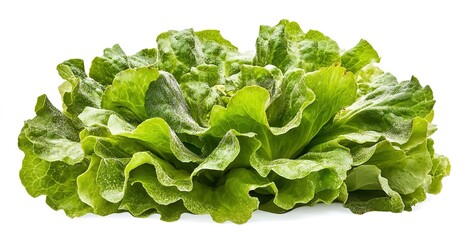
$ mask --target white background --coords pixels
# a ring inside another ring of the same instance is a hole
[[[355,238],[360,239],[464,239],[463,219],[464,212],[464,136],[465,71],[464,62],[464,7],[457,1],[300,1],[197,1],[74,1],[19,1],[1,1],[0,8],[0,239],[154,239],[158,238],[269,239]],[[75,219],[67,218],[62,211],[56,212],[47,207],[44,196],[35,199],[29,196],[21,184],[18,175],[23,155],[17,147],[17,137],[24,120],[34,117],[33,109],[37,96],[46,93],[57,107],[61,105],[57,87],[62,82],[55,70],[57,63],[70,58],[83,58],[88,66],[94,56],[101,55],[104,48],[119,42],[127,54],[131,54],[143,48],[155,46],[155,38],[161,32],[172,29],[179,30],[192,27],[196,30],[217,29],[242,51],[253,50],[260,24],[273,25],[283,18],[297,21],[304,30],[317,29],[336,40],[342,48],[350,48],[362,38],[370,41],[382,58],[381,67],[403,80],[415,74],[423,84],[429,84],[433,88],[437,102],[435,108],[435,123],[440,127],[434,136],[437,152],[447,155],[452,163],[452,175],[445,179],[442,193],[429,198],[409,212],[398,214],[376,212],[358,216],[338,204],[301,208],[282,215],[276,215],[257,211],[249,222],[243,225],[213,223],[209,216],[196,216],[184,214],[178,222],[166,223],[159,220],[157,214],[145,219],[134,218],[127,214],[117,214],[105,217],[90,215]]]

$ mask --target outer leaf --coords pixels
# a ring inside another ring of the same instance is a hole
[[[132,139],[140,141],[147,149],[152,151],[165,160],[169,161],[174,164],[177,163],[191,163],[189,162],[199,163],[204,160],[186,148],[177,135],[173,132],[165,121],[160,118],[153,118],[142,122],[133,132],[121,132],[119,135]],[[174,165],[177,167],[181,167],[181,165]]]
[[[99,166],[101,162],[101,158],[95,155],[91,155],[90,158],[91,160],[86,172],[85,172],[77,177],[77,192],[81,201],[92,207],[95,214],[103,215],[107,215],[116,212],[118,208],[118,204],[115,204],[108,201],[100,195],[99,187],[97,183],[97,179]]]
[[[350,133],[356,133],[361,137],[365,137],[370,134],[379,135],[373,139],[379,138],[382,135],[392,142],[404,143],[409,139],[412,125],[412,120],[416,117],[425,117],[429,115],[434,105],[433,95],[431,89],[427,86],[423,88],[415,77],[408,81],[404,81],[392,86],[384,86],[378,88],[358,99],[355,103],[339,113],[336,117],[333,123],[320,133],[321,138],[315,142],[326,141],[322,139],[333,139],[337,136]]]
[[[420,118],[416,118],[413,122],[412,130],[409,140],[400,147],[395,146],[387,140],[381,141],[370,147],[367,147],[363,145],[352,147],[355,157],[356,165],[364,164],[353,170],[355,174],[356,169],[365,169],[364,167],[369,166],[377,170],[371,175],[363,170],[352,177],[348,177],[346,181],[349,193],[349,199],[346,205],[352,210],[359,213],[373,210],[388,211],[393,211],[410,210],[413,205],[426,199],[426,189],[430,184],[430,177],[432,166],[431,154],[428,147],[426,139],[428,135],[429,122]],[[372,180],[366,179],[371,176]],[[379,178],[382,174],[383,178]]]
[[[88,107],[77,117],[87,126],[87,130],[94,126],[103,127],[107,127],[111,134],[115,135],[121,132],[125,132],[134,130],[135,128],[133,125],[127,122],[121,117],[113,111],[109,110],[92,108]],[[86,137],[81,136],[81,139],[84,139]],[[82,131],[81,134],[82,136]]]
[[[381,171],[376,166],[370,165],[364,165],[353,169],[349,174],[347,178],[346,183],[350,192],[349,197],[345,205],[347,207],[353,212],[359,214],[374,210],[379,211],[384,211],[401,212],[404,208],[401,196],[389,187],[387,179],[381,176]]]
[[[91,207],[82,202],[79,197],[77,191],[76,178],[86,170],[87,166],[87,162],[81,162],[74,165],[69,165],[63,162],[51,162],[43,160],[37,157],[26,149],[25,156],[20,173],[20,178],[23,185],[31,196],[36,197],[43,195],[47,196],[46,201],[49,206],[55,210],[63,209],[68,216],[73,217],[81,216],[92,211]]]
[[[435,155],[432,159],[432,164],[431,172],[429,173],[432,177],[432,181],[427,190],[429,194],[430,193],[437,194],[441,191],[442,185],[442,179],[450,174],[450,170],[451,166],[449,161],[447,157],[440,155]]]
[[[125,181],[126,181],[123,173],[126,166],[130,160],[132,155],[141,151],[143,151],[144,148],[136,142],[127,140],[126,138],[116,137],[111,136],[109,137],[97,137],[94,146],[94,151],[97,156],[101,158],[96,175],[95,182],[99,190],[99,194],[108,201],[114,203],[120,202],[124,195]]]
[[[72,165],[81,162],[84,158],[84,153],[80,146],[79,139],[79,132],[73,125],[71,120],[53,106],[44,94],[37,99],[35,109],[37,116],[30,120],[26,121],[24,127],[22,128],[18,143],[20,149],[25,152],[28,151],[36,157],[49,162],[61,161]]]
[[[86,107],[94,107],[99,108],[101,103],[101,99],[104,89],[102,85],[91,78],[87,77],[84,68],[84,62],[80,59],[70,59],[58,65],[57,68],[59,74],[66,82],[62,83],[59,88],[63,102],[63,110],[68,116],[74,120],[84,109]]]
[[[284,210],[289,210],[299,203],[308,203],[314,198],[316,193],[324,191],[333,191],[338,193],[341,186],[346,176],[346,172],[351,168],[352,160],[350,153],[345,149],[339,147],[327,152],[310,152],[302,156],[298,159],[278,159],[270,161],[263,159],[256,155],[252,155],[251,162],[252,167],[262,176],[275,176],[270,174],[271,170],[279,176],[272,178],[276,185],[278,191],[273,201],[274,205]],[[276,208],[268,204],[264,209]],[[334,194],[330,201],[334,200]]]
[[[372,62],[379,62],[380,58],[377,53],[369,43],[365,39],[361,39],[359,43],[354,47],[344,53],[341,57],[341,61],[343,66],[347,68],[348,70],[353,72],[357,72],[361,69],[368,64]]]
[[[110,202],[115,203],[120,202],[124,195],[124,185],[125,179],[122,173],[126,165],[130,158],[103,158],[100,162],[98,170],[96,177],[96,184],[100,190],[99,194],[105,199]]]
[[[153,169],[146,168],[138,168],[132,171],[132,181],[141,183],[152,198],[160,204],[166,205],[177,201],[182,200],[186,208],[191,212],[195,214],[210,214],[214,220],[218,222],[231,221],[237,223],[245,223],[251,216],[253,211],[258,208],[259,202],[257,198],[249,197],[249,191],[259,188],[265,188],[271,185],[266,180],[245,169],[235,169],[229,172],[223,181],[225,184],[214,188],[201,184],[195,184],[193,190],[189,192],[178,192],[176,188],[162,186],[153,175]]]
[[[357,72],[356,77],[358,89],[357,90],[358,96],[360,97],[380,87],[385,86],[392,86],[398,84],[397,79],[393,75],[389,73],[385,73],[380,69],[372,64],[369,64]]]
[[[425,179],[431,169],[431,160],[426,149],[426,143],[417,146],[410,151],[405,152],[405,151],[397,149],[390,143],[386,141],[378,143],[375,151],[368,161],[364,164],[377,166],[381,171],[384,177],[389,180],[389,185],[392,189],[401,194],[408,194],[414,192],[418,187],[422,186]]]
[[[135,216],[140,217],[144,217],[149,215],[153,213],[152,210],[154,210],[160,214],[161,220],[170,222],[175,221],[179,219],[181,214],[188,211],[184,206],[181,201],[166,205],[161,205],[155,202],[147,193],[140,183],[136,183],[132,185],[128,185],[125,194],[125,196],[121,203],[120,209],[128,211]]]
[[[193,178],[202,172],[209,171],[224,171],[236,158],[240,152],[239,142],[233,132],[228,132],[212,153],[204,159],[197,159],[202,162],[190,172],[183,169],[177,169],[167,161],[160,158],[152,154],[144,152],[136,154],[126,168],[125,172],[126,182],[130,174],[128,169],[132,169],[138,166],[147,163],[154,165],[157,174],[158,181],[165,186],[174,186],[181,191],[191,191],[193,187]],[[178,152],[173,155],[178,155],[181,153]],[[183,159],[188,161],[192,159]],[[138,156],[142,154],[145,156]]]

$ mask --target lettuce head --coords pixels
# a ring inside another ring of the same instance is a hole
[[[117,45],[104,50],[103,56],[95,57],[87,73],[81,59],[69,59],[56,67],[64,82],[58,87],[63,101],[60,111],[44,95],[40,96],[35,107],[36,117],[25,122],[19,137],[18,145],[25,155],[20,172],[21,181],[31,196],[45,195],[47,204],[55,210],[62,209],[70,218],[90,213],[105,215],[126,211],[139,218],[157,213],[163,221],[177,221],[182,213],[209,214],[215,222],[245,223],[256,209],[277,213],[289,211],[297,207],[325,203],[340,202],[354,213],[360,214],[370,211],[401,212],[424,200],[427,193],[440,193],[442,178],[450,173],[449,159],[434,152],[431,136],[437,128],[432,124],[434,100],[431,87],[421,85],[415,77],[401,82],[376,66],[381,57],[365,39],[349,50],[342,50],[335,41],[316,30],[305,32],[294,22],[282,20],[275,26],[260,26],[254,57],[242,53],[216,30],[195,31],[191,29],[161,33],[157,38],[157,48],[144,49],[129,56]]]

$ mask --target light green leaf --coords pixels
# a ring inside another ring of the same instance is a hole
[[[218,105],[214,106],[211,112],[210,123],[210,127],[208,130],[208,134],[216,137],[222,137],[228,130],[233,129],[241,133],[254,132],[263,136],[265,135],[268,127],[267,119],[265,113],[265,108],[269,101],[269,92],[263,88],[256,86],[246,86],[237,92],[232,98],[226,108]]]
[[[346,177],[346,172],[351,168],[352,160],[351,156],[348,150],[343,148],[337,148],[326,152],[310,152],[301,156],[299,159],[276,159],[271,161],[261,158],[254,153],[250,160],[252,167],[262,176],[272,178],[278,190],[272,204],[284,210],[288,210],[292,208],[297,204],[301,203],[305,204],[310,202],[314,198],[316,193],[325,191],[338,193],[341,186]],[[332,200],[337,196],[332,195]],[[267,206],[264,209],[273,207]],[[271,171],[276,174],[270,174]]]
[[[63,162],[52,162],[43,160],[37,157],[26,149],[25,156],[20,173],[21,182],[31,196],[36,197],[42,195],[46,195],[46,202],[52,209],[56,210],[63,209],[68,216],[73,217],[81,216],[87,213],[92,212],[92,208],[80,200],[77,190],[76,178],[81,174],[85,172],[88,164],[84,161],[73,165],[69,165]]]
[[[165,160],[174,163],[188,163],[192,162],[199,163],[203,161],[200,157],[189,150],[185,146],[164,120],[160,118],[153,118],[142,122],[133,132],[122,132],[118,134],[130,139],[134,139],[134,141],[140,141],[147,149],[152,151]]]
[[[141,122],[148,118],[145,107],[146,92],[152,82],[157,80],[159,76],[158,69],[151,67],[143,67],[135,69],[130,69],[120,72],[116,75],[112,85],[106,88],[102,98],[102,108],[113,110],[126,118],[125,119],[131,122]]]
[[[208,179],[208,172],[214,171],[221,172],[225,170],[236,158],[239,155],[240,149],[239,141],[234,132],[230,130],[223,138],[218,145],[207,157],[203,159],[188,150],[181,144],[171,138],[171,154],[177,157],[177,161],[183,161],[187,163],[192,162],[200,163],[193,169],[188,171],[179,167],[179,165],[173,166],[170,162],[150,153],[144,152],[136,153],[128,164],[125,171],[126,182],[129,176],[129,171],[143,164],[149,164],[154,165],[157,175],[158,181],[165,186],[174,186],[181,191],[191,191],[193,186],[193,178],[198,175],[204,173]],[[126,135],[133,137],[138,135]]]
[[[90,155],[90,163],[86,171],[82,174],[77,177],[77,192],[81,201],[92,207],[93,213],[101,215],[107,215],[116,212],[118,208],[118,204],[115,204],[108,201],[100,195],[99,187],[97,183],[97,179],[99,166],[101,162],[101,158],[95,155]]]
[[[301,101],[302,105],[308,105],[307,108],[301,106],[299,110],[302,111],[302,118],[297,113],[298,118],[291,123],[283,127],[276,127],[270,128],[266,114],[266,108],[269,104],[270,99],[269,92],[262,88],[257,86],[248,86],[243,88],[234,95],[226,108],[219,106],[214,106],[211,113],[210,124],[210,128],[207,134],[219,137],[223,135],[228,129],[234,129],[242,133],[253,132],[257,134],[257,139],[261,142],[262,146],[261,153],[269,159],[293,157],[301,151],[324,125],[331,119],[331,117],[343,107],[348,105],[354,101],[355,97],[355,82],[352,74],[345,74],[344,69],[337,66],[333,66],[315,72],[306,74],[302,79],[307,88],[312,90],[315,95],[315,101],[311,104]],[[291,137],[301,139],[298,143],[287,140]]]
[[[451,165],[447,157],[440,155],[436,154],[432,159],[432,166],[431,170],[429,174],[432,178],[431,183],[429,184],[427,189],[428,193],[438,194],[441,191],[442,187],[442,179],[450,174]]]
[[[357,72],[370,63],[375,62],[379,62],[380,58],[377,53],[373,48],[370,43],[363,39],[361,39],[359,43],[354,47],[345,52],[341,57],[342,65],[350,71]]]
[[[360,97],[378,88],[378,87],[395,85],[398,83],[396,77],[389,73],[384,73],[381,69],[377,67],[373,64],[368,64],[363,68],[359,70],[356,74],[356,78],[358,89],[357,88],[358,97]]]
[[[355,100],[356,94],[356,87],[354,78],[351,73],[346,73],[344,68],[337,66],[332,66],[328,68],[323,68],[318,71],[305,74],[302,79],[308,89],[311,89],[315,96],[315,100],[302,112],[302,118],[298,126],[289,130],[286,134],[278,135],[276,139],[272,141],[273,158],[292,158],[299,154],[331,118],[339,111],[343,108],[350,105]],[[291,139],[300,139],[298,143]],[[302,103],[307,105],[307,102]]]
[[[236,91],[241,89],[246,86],[259,86],[268,90],[271,97],[273,97],[278,94],[280,86],[282,82],[283,76],[282,71],[272,65],[268,65],[264,67],[247,65],[242,65],[241,70],[238,76],[238,83],[234,87]]]
[[[349,197],[344,205],[344,206],[349,208],[353,213],[362,214],[372,210],[380,211],[385,211],[400,212],[404,209],[404,205],[400,195],[389,187],[388,180],[381,175],[381,170],[372,165],[364,165],[352,169],[348,174],[346,182],[349,193]]]
[[[82,113],[78,117],[88,128],[94,126],[105,127],[109,130],[111,134],[115,135],[122,132],[126,132],[134,130],[136,128],[132,124],[128,123],[117,114],[113,111],[109,110],[92,108],[87,106]],[[82,136],[81,139],[85,139]]]
[[[302,79],[304,75],[304,71],[301,69],[295,69],[287,72],[281,85],[278,96],[273,99],[266,110],[267,117],[270,125],[274,127],[281,127],[298,124],[301,121],[303,110],[315,100],[315,95],[312,90],[308,87]]]
[[[136,183],[134,184],[129,184],[126,189],[125,196],[122,201],[120,207],[121,210],[127,210],[133,215],[137,217],[145,217],[151,214],[155,211],[159,213],[161,217],[160,218],[161,220],[169,222],[179,220],[181,213],[188,212],[181,201],[166,205],[161,205],[155,202],[147,193],[140,183]]]
[[[97,186],[100,190],[100,195],[105,199],[110,202],[115,203],[120,202],[124,195],[124,185],[125,179],[123,173],[124,168],[129,161],[129,158],[103,158],[100,162],[97,173],[95,181]]]

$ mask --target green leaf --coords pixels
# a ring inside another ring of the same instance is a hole
[[[292,67],[298,67],[298,56],[293,53],[297,51],[297,43],[303,40],[305,35],[298,24],[294,22],[290,22],[286,20],[281,20],[276,27],[264,26],[260,26],[259,36],[256,41],[256,55],[254,59],[254,64],[261,66],[265,66],[269,64],[276,66],[284,72]]]
[[[344,69],[338,66],[334,66],[329,68],[324,68],[318,71],[306,74],[301,80],[315,95],[315,101],[311,104],[307,101],[300,101],[304,107],[300,106],[297,119],[290,124],[283,127],[276,127],[270,128],[266,114],[266,108],[269,104],[270,98],[269,92],[262,88],[257,86],[248,86],[243,88],[234,95],[226,108],[219,106],[214,106],[211,113],[210,124],[210,128],[206,134],[218,137],[223,135],[226,130],[234,129],[242,133],[253,132],[257,134],[257,138],[262,144],[261,154],[270,159],[281,158],[291,158],[300,152],[310,141],[316,134],[331,118],[331,117],[343,107],[352,103],[355,98],[355,82],[351,74],[345,74]],[[288,141],[289,138],[299,139],[299,142]],[[309,92],[307,96],[313,93]]]
[[[303,110],[315,100],[315,94],[305,83],[302,79],[304,75],[304,71],[301,69],[295,69],[287,72],[281,85],[280,89],[280,93],[276,98],[272,100],[266,111],[267,117],[270,125],[274,127],[283,127],[287,125],[295,125],[297,122],[301,121]]]
[[[184,206],[181,201],[166,205],[161,205],[155,202],[147,193],[140,183],[136,183],[134,184],[129,184],[126,189],[125,196],[121,203],[120,209],[129,211],[133,215],[137,217],[145,217],[153,213],[152,210],[154,210],[160,214],[161,220],[170,222],[175,221],[179,219],[181,214],[188,211]]]
[[[102,106],[103,108],[112,110],[123,116],[130,122],[141,122],[148,118],[145,107],[146,92],[152,82],[157,80],[159,76],[158,69],[151,67],[142,67],[135,69],[130,69],[120,72],[116,75],[112,85],[106,88],[102,98]]]
[[[73,120],[87,107],[92,107],[99,108],[101,104],[101,100],[104,89],[102,85],[91,78],[89,78],[85,72],[83,59],[70,59],[58,65],[57,68],[59,74],[66,81],[61,84],[59,88],[63,103],[63,111]]]
[[[431,175],[432,179],[431,183],[429,184],[427,189],[428,193],[438,194],[441,191],[442,187],[442,179],[450,174],[451,165],[447,157],[440,155],[436,154],[432,159],[432,167],[430,172],[429,175]]]
[[[420,85],[417,79],[413,77],[410,81],[404,81],[394,85],[388,85],[377,88],[358,99],[355,103],[338,113],[332,124],[322,131],[320,133],[321,138],[314,142],[323,142],[329,139],[342,135],[356,138],[365,137],[370,135],[378,135],[372,140],[376,140],[382,135],[390,141],[402,144],[409,139],[411,131],[413,119],[417,117],[424,118],[430,114],[435,102],[433,98],[432,92],[429,86],[423,87]]]
[[[37,197],[41,195],[46,195],[46,202],[52,209],[56,210],[63,209],[68,216],[73,217],[81,216],[87,213],[92,212],[92,208],[80,200],[77,190],[76,178],[81,174],[86,171],[88,165],[85,161],[72,165],[62,162],[52,162],[43,160],[37,157],[32,153],[27,150],[25,152],[25,156],[20,173],[21,182],[25,187],[30,196]]]
[[[242,133],[254,132],[265,136],[268,126],[267,119],[265,113],[265,108],[269,101],[269,92],[263,88],[256,86],[246,86],[237,92],[231,99],[226,108],[218,105],[214,106],[211,112],[210,123],[210,127],[208,130],[208,134],[216,137],[222,137],[228,130],[233,129]]]
[[[219,30],[205,30],[201,31],[195,32],[195,35],[199,40],[202,45],[202,50],[205,62],[205,63],[209,64],[213,64],[219,66],[222,72],[224,72],[224,61],[230,58],[239,54],[237,47],[227,40],[223,38]]]
[[[95,181],[97,186],[100,190],[99,194],[105,199],[110,202],[115,203],[120,202],[124,195],[124,185],[125,179],[123,173],[125,166],[129,162],[129,158],[103,158],[100,162],[97,173]]]
[[[396,77],[389,73],[384,73],[381,69],[377,67],[372,64],[368,64],[363,68],[356,73],[356,79],[358,88],[357,91],[359,97],[360,97],[380,87],[385,86],[392,86],[398,84]]]
[[[225,170],[239,155],[240,151],[239,139],[235,135],[249,137],[230,131],[221,139],[217,146],[206,158],[202,158],[189,151],[175,136],[168,133],[164,136],[160,137],[154,136],[148,132],[143,131],[143,128],[138,128],[132,133],[122,134],[131,138],[143,140],[149,144],[153,144],[151,147],[161,155],[168,156],[168,158],[164,159],[150,153],[142,152],[135,154],[126,169],[136,168],[130,166],[136,166],[148,163],[154,165],[157,173],[158,180],[165,186],[175,186],[181,191],[191,191],[193,186],[193,178],[200,174],[207,174],[212,171],[221,172]],[[185,168],[190,165],[175,165],[170,164],[175,160],[186,163],[194,162],[199,164],[189,171]],[[159,141],[164,139],[169,146],[159,146],[162,144],[156,144],[155,139]],[[163,122],[159,122],[161,128],[166,127]],[[149,124],[157,124],[155,121]],[[238,159],[239,165],[241,160],[243,159]],[[126,181],[128,176],[126,171]],[[144,154],[140,157],[138,154]]]
[[[130,139],[134,139],[134,141],[139,141],[149,150],[160,156],[165,160],[174,163],[178,162],[181,163],[188,163],[193,162],[198,163],[203,162],[201,158],[186,148],[177,135],[175,134],[164,120],[160,118],[153,118],[143,122],[135,129],[131,132],[122,132],[118,134]]]
[[[177,82],[171,74],[164,72],[160,72],[159,78],[150,84],[145,95],[145,107],[148,117],[153,118],[159,117],[164,119],[175,132],[180,133],[195,133],[203,131],[203,128],[194,120],[190,114],[190,111]]]
[[[372,175],[364,171],[358,173],[347,178],[346,183],[348,187],[349,195],[349,199],[347,205],[352,210],[359,213],[373,210],[398,212],[404,210],[410,210],[413,205],[426,199],[426,191],[430,183],[432,169],[434,162],[431,158],[431,154],[429,150],[427,138],[429,129],[429,122],[421,118],[414,118],[413,125],[408,141],[400,146],[400,147],[386,140],[380,141],[372,146],[368,147],[361,145],[352,148],[356,158],[356,165],[362,165],[352,170],[355,174],[355,169],[366,169],[367,165],[376,170],[376,174],[371,169]],[[382,190],[385,194],[380,194]]]
[[[24,126],[21,131],[18,142],[19,148],[25,152],[27,151],[31,154],[42,160],[51,162],[62,161],[72,165],[81,162],[84,158],[84,153],[80,146],[79,137],[79,131],[75,127],[70,119],[53,106],[45,95],[41,95],[38,99],[35,107],[36,117],[25,122]]]
[[[401,212],[404,208],[401,196],[389,187],[388,180],[381,175],[381,171],[376,166],[370,165],[362,165],[351,170],[347,177],[346,183],[349,191],[349,197],[344,205],[344,206],[349,208],[353,213],[362,214],[371,211],[384,211]]]
[[[160,69],[172,73],[176,79],[180,79],[185,74],[189,72],[192,67],[196,67],[203,64],[213,64],[218,66],[222,76],[226,73],[226,66],[225,62],[230,58],[229,69],[233,63],[240,63],[236,57],[238,55],[237,48],[221,36],[218,30],[208,30],[197,32],[195,32],[191,29],[187,29],[182,31],[170,31],[160,34],[157,38],[160,54],[158,65]]]
[[[341,186],[346,177],[346,172],[351,168],[352,160],[349,150],[339,147],[326,152],[310,152],[301,156],[299,159],[276,159],[271,161],[261,158],[257,155],[253,154],[250,160],[252,167],[262,176],[271,178],[276,185],[278,191],[273,201],[276,207],[286,210],[292,209],[296,204],[303,203],[309,203],[315,196],[315,194],[324,191],[333,191],[338,193]],[[266,208],[272,207],[268,205]]]
[[[199,65],[198,67],[192,68],[190,72],[182,76],[182,77],[179,81],[182,94],[190,110],[192,116],[198,124],[207,128],[211,110],[214,105],[220,104],[220,94],[216,87],[221,77],[218,71],[218,67],[215,65]]]
[[[87,126],[87,130],[94,126],[101,127],[106,127],[110,132],[110,133],[115,135],[121,132],[126,132],[134,130],[135,128],[133,125],[127,122],[121,117],[113,111],[109,110],[92,108],[88,107],[77,117]],[[81,136],[81,140],[85,138]]]
[[[99,187],[97,183],[97,179],[99,167],[101,163],[101,158],[95,155],[90,155],[90,163],[86,171],[77,177],[77,192],[81,201],[92,207],[93,213],[101,215],[107,215],[116,212],[118,208],[118,204],[115,204],[108,201],[100,195]]]
[[[161,70],[166,71],[174,75],[175,79],[180,79],[181,76],[189,72],[191,68],[205,63],[203,56],[202,48],[198,39],[194,34],[193,29],[187,29],[182,31],[170,31],[160,34],[157,38],[157,42],[160,55],[158,66]]]
[[[127,56],[118,44],[115,44],[112,48],[108,48],[104,50],[104,55],[99,57],[94,58],[89,72],[89,76],[104,86],[111,85],[115,76],[120,72],[132,68],[136,68],[155,65],[157,58],[157,51],[155,48],[149,49],[144,49],[135,54],[131,56]]]
[[[292,158],[299,154],[331,118],[343,108],[350,105],[355,100],[356,94],[356,87],[354,78],[351,73],[346,73],[344,68],[336,65],[328,68],[323,68],[318,71],[305,74],[302,79],[308,89],[312,90],[315,96],[315,100],[302,112],[302,118],[299,126],[289,130],[286,134],[280,135],[272,142],[272,148],[275,153],[273,154],[274,158]],[[292,139],[299,139],[299,142],[292,141]],[[302,103],[307,105],[308,101]]]
[[[246,65],[242,65],[241,70],[238,77],[239,81],[237,86],[233,86],[237,89],[241,89],[245,86],[259,86],[266,89],[270,92],[271,97],[273,97],[278,93],[283,77],[281,70],[271,65],[265,66],[265,67]]]
[[[153,175],[153,169],[147,167],[141,168],[141,167],[131,171],[132,177],[132,181],[136,183],[141,183],[151,197],[158,203],[164,205],[173,203],[182,200],[187,210],[195,214],[210,214],[215,222],[220,222],[231,221],[235,223],[245,223],[251,216],[253,211],[257,209],[259,204],[258,199],[249,195],[250,191],[260,188],[265,188],[271,185],[267,181],[250,171],[242,168],[234,169],[227,174],[221,182],[225,183],[215,188],[198,183],[194,184],[193,190],[189,192],[182,192],[178,191],[173,187],[168,187],[161,185]]]
[[[354,47],[344,53],[341,57],[341,61],[343,66],[349,70],[355,73],[362,69],[363,67],[372,62],[379,62],[380,58],[377,53],[369,43],[365,39],[361,39],[359,43]]]
[[[256,43],[256,55],[254,59],[254,64],[261,66],[270,64],[276,66],[284,72],[293,68],[301,68],[308,72],[314,71],[322,67],[327,67],[339,61],[340,57],[339,52],[339,48],[336,42],[319,32],[314,30],[310,30],[305,34],[297,23],[286,20],[281,20],[275,27],[265,26],[261,26],[259,34]]]

